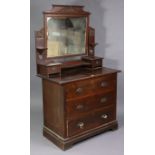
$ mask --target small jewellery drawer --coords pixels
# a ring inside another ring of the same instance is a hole
[[[60,73],[61,71],[61,67],[59,66],[49,66],[48,68],[48,72],[49,74]]]
[[[82,57],[82,60],[90,64],[89,67],[93,68],[98,67],[102,67],[102,59],[104,58],[96,57],[89,57],[86,56]]]
[[[98,127],[116,119],[116,115],[115,108],[114,106],[110,108],[107,108],[103,110],[93,113],[90,114],[84,117],[77,119],[69,121],[67,125],[68,126],[67,130],[67,134],[68,136],[72,136],[83,132],[88,130],[91,129]]]
[[[67,114],[68,118],[70,118],[78,116],[79,114],[83,114],[90,111],[95,109],[100,108],[107,106],[109,106],[113,104],[115,104],[116,100],[116,94],[113,90],[113,92],[103,93],[95,94],[91,96],[86,97],[82,97],[78,99],[74,99],[70,101],[67,102]]]
[[[102,65],[102,59],[99,59],[92,61],[92,67],[101,67]]]
[[[94,94],[96,92],[103,91],[101,92],[106,92],[110,90],[112,90],[116,88],[116,77],[115,75],[111,75],[109,76],[100,77],[96,78],[92,78],[85,80],[75,82],[67,84],[64,86],[65,90],[65,93],[66,99],[71,99],[77,97],[85,96],[89,94]]]

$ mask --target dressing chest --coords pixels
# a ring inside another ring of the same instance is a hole
[[[42,78],[43,100],[43,110],[44,118],[43,135],[54,143],[63,150],[66,150],[74,144],[78,142],[108,130],[112,130],[117,128],[116,109],[117,87],[117,76],[118,70],[110,69],[102,66],[103,59],[95,56],[95,46],[97,45],[95,42],[95,29],[89,27],[89,17],[90,13],[83,10],[83,6],[75,6],[53,5],[52,9],[44,12],[44,28],[35,32],[36,46],[36,59],[37,75]]]

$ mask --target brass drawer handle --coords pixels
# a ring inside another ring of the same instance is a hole
[[[100,101],[101,103],[105,103],[107,100],[107,98],[106,97],[102,97]]]
[[[104,81],[105,82],[101,82],[101,87],[105,87],[109,84],[108,83]]]
[[[107,114],[103,114],[102,116],[101,114],[101,118],[106,119],[108,118],[108,115]]]
[[[77,88],[76,91],[76,93],[80,94],[81,92],[82,94],[83,89],[81,88]]]
[[[81,104],[80,104],[76,106],[76,109],[79,110],[83,109],[85,107]]]
[[[81,129],[85,128],[84,127],[84,123],[82,122],[80,122],[76,125]]]

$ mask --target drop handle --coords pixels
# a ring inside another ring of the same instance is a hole
[[[106,97],[102,97],[100,100],[101,103],[105,103],[107,100],[107,98]]]
[[[76,106],[76,109],[79,110],[83,109],[85,107],[81,104],[80,104]]]
[[[76,91],[76,93],[80,94],[81,92],[82,94],[83,89],[81,88],[77,88]]]
[[[101,114],[101,118],[106,119],[108,118],[108,115],[107,114],[103,114],[102,116]]]
[[[80,122],[76,125],[81,129],[85,128],[84,127],[84,123],[82,122]]]
[[[108,83],[104,81],[102,82],[101,83],[101,87],[105,87],[109,84]]]

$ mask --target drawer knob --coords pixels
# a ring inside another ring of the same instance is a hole
[[[96,61],[96,65],[99,65],[100,62],[98,61]]]
[[[82,94],[83,89],[81,88],[77,88],[76,91],[76,93],[80,94],[81,92]]]
[[[105,87],[109,84],[107,82],[101,82],[101,87]]]
[[[107,98],[106,97],[102,97],[100,101],[101,103],[105,103],[107,100]]]
[[[52,67],[52,71],[56,71],[56,68],[54,67]]]
[[[80,122],[76,125],[81,129],[85,128],[84,127],[84,123],[82,122]]]
[[[80,104],[76,106],[76,109],[79,110],[83,109],[85,107],[81,104]]]
[[[106,119],[108,118],[108,115],[107,114],[103,114],[102,116],[101,114],[101,118]]]

